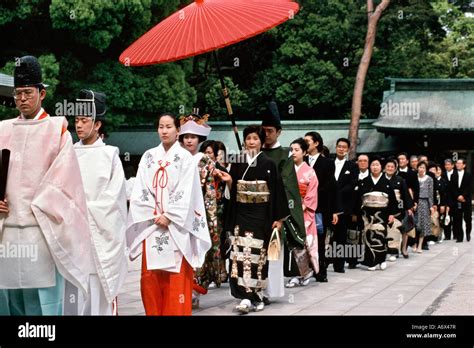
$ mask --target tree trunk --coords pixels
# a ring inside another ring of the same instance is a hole
[[[365,42],[364,51],[357,72],[352,101],[351,118],[349,133],[349,139],[351,143],[349,154],[349,158],[353,160],[356,156],[358,139],[358,132],[362,106],[362,99],[366,76],[369,67],[376,35],[377,24],[384,10],[388,7],[390,0],[384,0],[374,9],[373,0],[367,0],[368,20],[368,27]]]

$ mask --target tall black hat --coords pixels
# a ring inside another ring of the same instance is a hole
[[[101,92],[97,92],[90,90],[84,89],[80,91],[79,96],[76,100],[76,103],[84,103],[85,106],[91,106],[84,109],[84,115],[76,115],[79,116],[89,116],[93,118],[94,114],[97,120],[104,120],[106,111],[106,95]]]
[[[41,67],[36,57],[32,56],[25,56],[20,58],[16,65],[14,72],[14,87],[31,87],[29,86],[38,87],[44,87],[42,81],[42,76]]]
[[[280,114],[276,102],[272,101],[268,103],[266,112],[262,115],[262,122],[261,126],[268,126],[272,127],[281,128]]]

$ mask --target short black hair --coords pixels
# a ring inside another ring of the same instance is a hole
[[[434,168],[438,166],[437,163],[436,163],[433,161],[428,161],[428,169]]]
[[[466,159],[463,157],[459,157],[457,160],[457,161],[461,160],[465,166],[467,164]]]
[[[157,119],[157,126],[159,126],[159,121],[160,123],[161,118],[166,116],[170,117],[174,120],[174,124],[177,129],[181,128],[180,127],[180,123],[179,120],[174,114],[169,112],[165,112],[165,113],[160,114]]]
[[[199,151],[200,152],[204,153],[209,146],[212,150],[214,154],[215,158],[217,158],[219,149],[219,147],[216,141],[212,140],[205,140],[201,145]]]
[[[396,159],[392,157],[391,157],[387,159],[384,165],[384,167],[389,163],[390,163],[394,164],[395,168],[398,168],[398,163]]]
[[[384,164],[381,157],[377,155],[372,156],[369,160],[369,167],[374,161],[378,161],[383,168],[384,166]]]
[[[207,137],[190,133],[185,133],[187,134],[179,134],[178,138],[179,142],[183,143],[185,135],[193,135],[197,137],[198,137],[198,143],[202,143],[202,142],[206,141]]]
[[[101,121],[101,126],[99,127],[98,132],[99,135],[103,135],[104,138],[106,138],[108,137],[108,133],[106,129],[106,122],[105,118],[101,118],[103,119],[96,119],[95,122]]]
[[[312,138],[313,142],[318,142],[318,143],[317,149],[320,154],[323,150],[323,146],[324,146],[323,140],[321,136],[318,132],[313,131],[305,133],[305,137],[308,136],[309,136]]]
[[[261,144],[262,148],[265,142],[266,135],[265,131],[262,126],[254,125],[249,125],[251,126],[247,126],[243,131],[243,139],[245,143],[245,140],[249,134],[256,133],[258,136],[261,142]]]
[[[425,169],[428,170],[428,164],[424,161],[422,161],[417,164],[417,168],[418,168],[423,165],[424,167],[425,165]]]
[[[404,152],[400,152],[399,154],[398,152],[397,158],[397,160],[399,156],[404,156],[407,161],[409,160],[409,158],[408,153]]]
[[[328,147],[324,145],[321,153],[324,157],[329,158],[330,156],[330,151]]]
[[[341,142],[345,142],[348,146],[349,148],[351,144],[349,139],[345,138],[341,138],[337,139],[336,143],[336,147],[338,143]]]
[[[360,153],[359,155],[358,153],[357,160],[358,160],[360,156],[366,156],[368,161],[369,159],[369,155],[365,153]]]
[[[295,144],[301,145],[300,146],[303,152],[306,152],[308,149],[308,145],[304,139],[300,137],[300,138],[295,139],[290,145]]]
[[[448,158],[444,160],[445,165],[447,163],[451,163],[449,164],[454,165],[454,163],[452,159],[450,158]]]

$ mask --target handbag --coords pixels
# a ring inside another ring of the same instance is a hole
[[[272,233],[269,244],[267,254],[267,259],[270,261],[275,261],[279,260],[280,256],[281,248],[281,243],[278,228],[274,228]]]
[[[360,233],[361,231],[357,229],[347,229],[347,244],[356,245],[354,244],[359,244],[360,238]]]
[[[407,236],[412,238],[416,238],[416,230],[417,229],[413,228],[411,230],[407,232]]]
[[[432,235],[435,237],[439,237],[441,231],[439,219],[439,214],[436,210],[432,215],[431,213],[431,225]]]

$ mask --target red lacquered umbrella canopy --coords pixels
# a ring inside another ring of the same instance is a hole
[[[264,32],[292,18],[299,9],[299,5],[295,2],[279,0],[196,0],[195,2],[176,12],[161,22],[146,33],[125,50],[119,57],[121,63],[133,66],[149,65],[174,61],[197,55],[224,47],[233,44]]]

